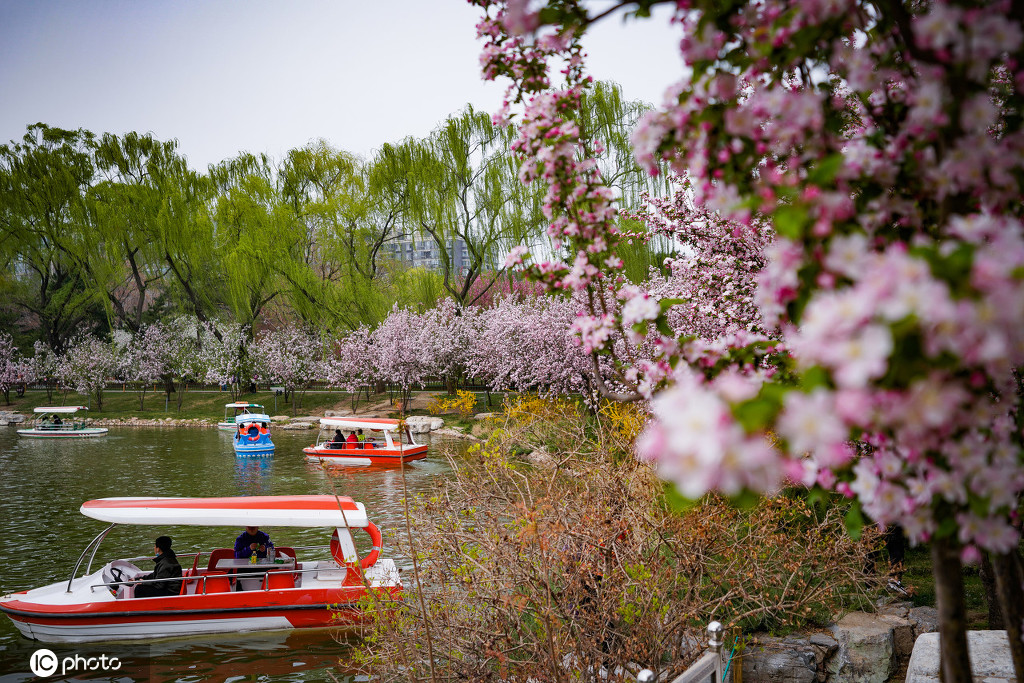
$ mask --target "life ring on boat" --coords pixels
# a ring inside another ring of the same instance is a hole
[[[364,570],[373,566],[378,559],[382,548],[382,534],[378,528],[371,522],[367,522],[367,526],[363,528],[370,536],[373,546],[371,552],[367,555],[359,562],[359,566]],[[339,565],[345,565],[352,566],[354,563],[345,562],[344,555],[338,535],[338,529],[335,529],[330,544],[330,549],[332,556]]]

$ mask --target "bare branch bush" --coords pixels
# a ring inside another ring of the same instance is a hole
[[[865,603],[873,584],[863,571],[874,539],[851,540],[845,532],[841,508],[814,509],[798,495],[779,495],[742,510],[710,496],[682,511],[668,505],[663,484],[646,465],[632,458],[629,451],[637,422],[629,406],[589,413],[573,403],[526,397],[506,406],[506,416],[487,442],[462,455],[448,454],[454,474],[431,495],[416,499],[411,519],[416,548],[400,547],[400,553],[418,553],[427,615],[408,594],[401,603],[377,604],[355,661],[367,673],[382,680],[562,681],[623,680],[645,666],[675,675],[698,655],[707,621],[718,618],[735,633],[759,629],[786,630],[808,623],[826,623],[835,612]],[[433,673],[422,648],[429,627],[433,644]]]

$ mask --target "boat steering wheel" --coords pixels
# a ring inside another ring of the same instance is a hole
[[[125,574],[123,570],[119,567],[110,567],[109,571],[114,583],[121,583],[125,582]]]

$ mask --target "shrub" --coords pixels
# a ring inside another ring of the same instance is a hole
[[[450,412],[454,412],[462,417],[467,418],[473,415],[475,411],[476,401],[476,395],[469,391],[459,390],[454,398],[450,398],[441,396],[437,396],[431,399],[428,404],[428,411],[433,415],[437,415]]]
[[[592,680],[621,666],[635,671],[638,664],[674,674],[688,663],[679,642],[700,642],[706,623],[714,617],[736,631],[762,628],[785,630],[806,623],[822,624],[837,610],[863,599],[870,581],[863,574],[869,541],[854,542],[845,534],[842,509],[831,507],[819,512],[797,496],[778,496],[741,511],[712,496],[680,513],[666,502],[663,486],[648,466],[616,450],[626,438],[610,436],[632,423],[622,414],[589,416],[567,401],[544,401],[529,396],[506,406],[506,423],[465,457],[448,454],[455,474],[432,495],[418,498],[411,514],[415,549],[400,542],[400,550],[417,557],[421,591],[405,577],[409,596],[379,612],[356,658],[366,672],[383,680],[412,680],[428,677],[475,680],[565,680]],[[524,444],[545,448],[552,458],[543,462],[515,457]]]

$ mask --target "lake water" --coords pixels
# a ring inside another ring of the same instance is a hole
[[[365,503],[369,518],[386,534],[382,557],[395,557],[409,583],[411,563],[389,551],[388,534],[404,530],[402,473],[397,469],[363,468],[324,468],[306,462],[300,449],[315,441],[316,431],[274,431],[276,453],[270,458],[236,458],[231,447],[230,433],[211,429],[177,428],[112,428],[106,437],[70,440],[40,440],[18,437],[14,426],[0,429],[0,595],[67,579],[86,544],[108,525],[79,514],[80,504],[89,499],[117,496],[205,496],[323,494],[337,493]],[[45,680],[174,681],[308,681],[357,680],[345,671],[346,646],[335,632],[320,630],[178,639],[143,645],[115,644],[47,645],[23,638],[4,614],[0,617],[0,683],[38,680],[29,670],[29,658],[39,647],[47,647],[60,657],[117,657],[123,666],[117,672],[84,672]],[[151,555],[154,537],[165,533],[172,536],[176,553],[232,546],[239,530],[223,528],[119,526],[107,536],[95,558],[94,569],[111,559]],[[406,465],[405,482],[411,494],[428,490],[449,468],[435,447],[427,459]],[[292,546],[326,545],[330,535],[322,529],[267,528],[276,544]],[[369,538],[361,533],[355,535],[362,553],[368,552]],[[300,559],[319,559],[320,555],[300,552]],[[148,571],[153,566],[144,560],[139,566]]]

